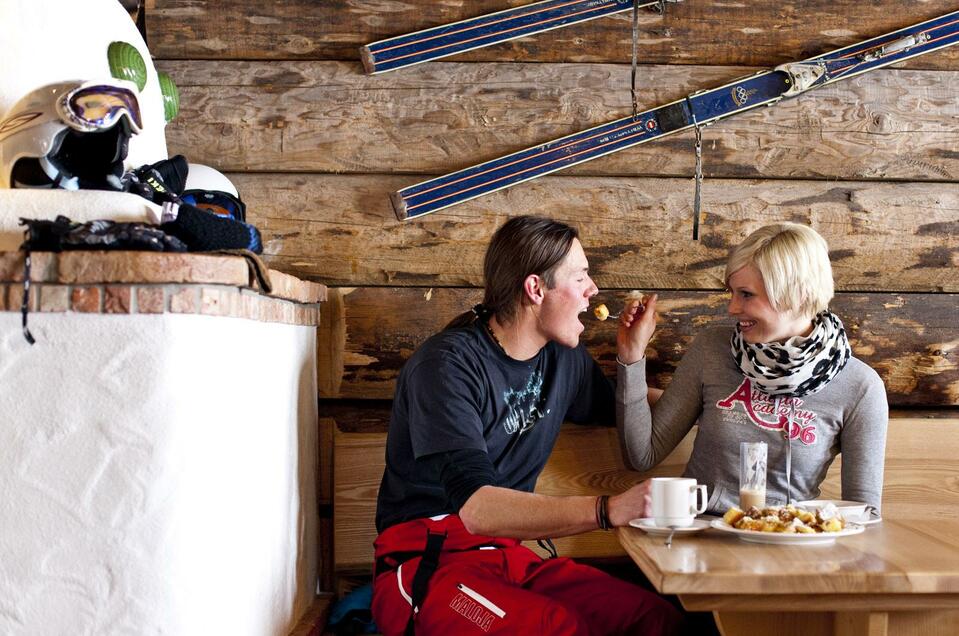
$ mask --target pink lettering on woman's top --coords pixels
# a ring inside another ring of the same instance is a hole
[[[812,422],[817,418],[815,413],[800,408],[803,403],[802,398],[786,397],[775,400],[763,392],[752,388],[750,379],[746,378],[733,393],[716,403],[717,408],[725,410],[734,410],[736,403],[741,404],[746,414],[753,423],[762,428],[769,430],[788,430],[788,439],[797,439],[804,444],[810,445],[816,442],[816,427]]]

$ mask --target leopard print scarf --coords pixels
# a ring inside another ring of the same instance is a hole
[[[788,339],[783,343],[763,343],[753,344],[745,342],[738,324],[731,340],[731,347],[734,360],[746,377],[763,392],[771,396],[801,397],[818,392],[843,369],[851,357],[851,350],[841,319],[826,309],[812,319],[813,330],[808,336],[796,336]]]

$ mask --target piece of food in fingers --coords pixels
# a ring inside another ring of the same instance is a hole
[[[609,311],[605,304],[598,304],[594,309],[594,314],[597,319],[601,321],[605,321],[609,316]]]
[[[627,304],[632,301],[639,300],[638,311],[642,313],[645,309],[646,303],[646,297],[642,291],[636,290],[631,290],[627,295],[625,299]]]

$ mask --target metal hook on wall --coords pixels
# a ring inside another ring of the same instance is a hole
[[[694,206],[693,233],[693,240],[699,240],[699,229],[701,210],[701,193],[703,176],[702,171],[702,126],[695,124],[695,183]]]

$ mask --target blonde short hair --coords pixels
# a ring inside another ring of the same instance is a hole
[[[811,317],[826,309],[834,294],[834,285],[826,241],[813,228],[795,223],[781,223],[765,226],[755,231],[729,253],[725,274],[725,281],[727,286],[731,275],[746,265],[753,264],[762,275],[766,293],[773,308],[778,312],[792,311],[803,317]]]

